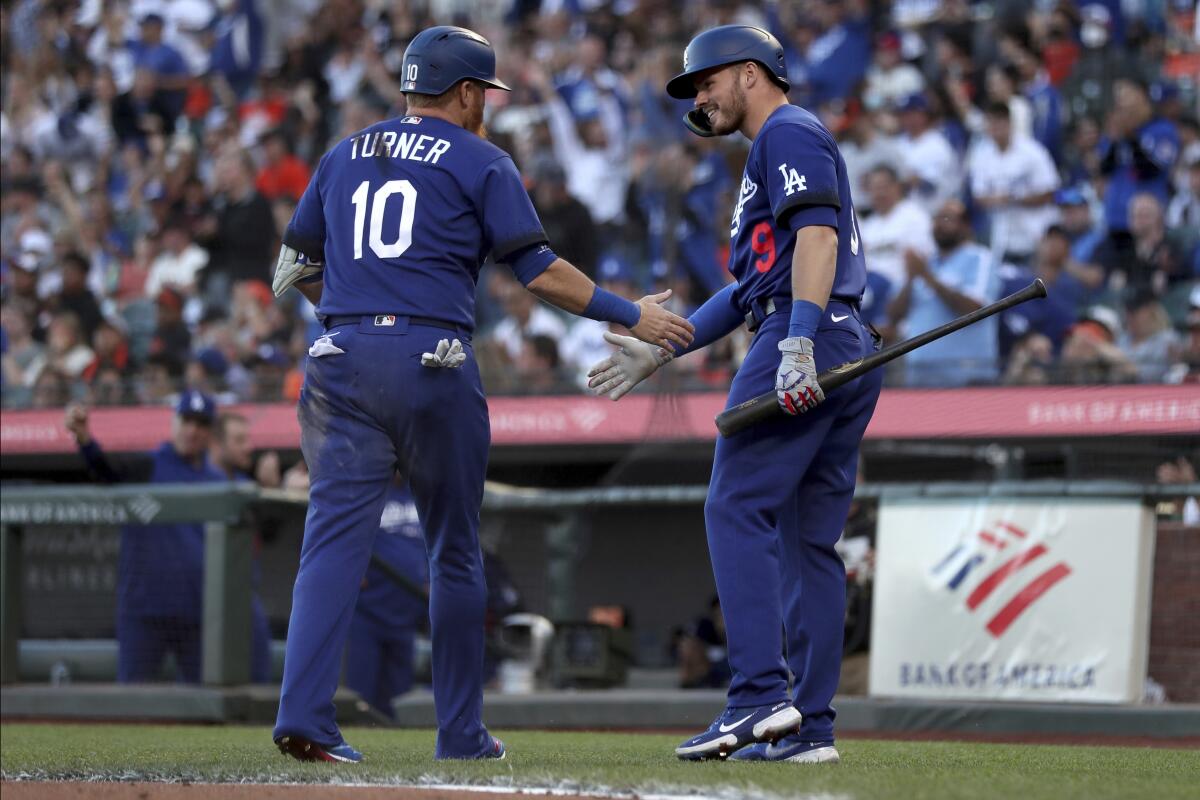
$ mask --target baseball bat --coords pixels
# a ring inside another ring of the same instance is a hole
[[[827,369],[817,376],[817,381],[825,395],[868,372],[894,360],[913,350],[986,318],[1032,299],[1046,297],[1047,291],[1042,279],[1036,279],[1029,286],[996,302],[962,316],[936,328],[886,348],[874,354]],[[763,421],[787,414],[778,405],[776,392],[772,391],[753,398],[721,413],[716,417],[716,425],[721,435],[727,437]]]

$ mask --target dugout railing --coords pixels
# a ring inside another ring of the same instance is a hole
[[[245,684],[249,677],[251,571],[254,529],[267,518],[286,518],[287,524],[300,526],[307,503],[304,497],[233,483],[197,486],[131,485],[112,486],[4,486],[0,496],[0,677],[6,685],[20,680],[19,647],[22,623],[23,541],[50,527],[201,522],[206,525],[202,682],[212,687]],[[686,507],[694,510],[706,500],[706,486],[612,487],[565,490],[521,488],[488,482],[483,508],[487,516],[535,514],[545,542],[545,614],[557,620],[578,616],[573,592],[580,563],[577,546],[589,512],[601,510]],[[1001,481],[989,483],[951,482],[859,486],[858,499],[1022,497],[1026,498],[1138,498],[1151,505],[1171,498],[1200,495],[1200,484],[1166,486],[1114,481]]]

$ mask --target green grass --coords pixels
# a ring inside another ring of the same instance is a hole
[[[433,762],[433,732],[374,729],[348,729],[346,738],[365,752],[368,759],[359,766],[300,764],[277,753],[266,728],[232,727],[12,724],[0,726],[0,770],[4,778],[150,780],[209,782],[374,782],[386,784],[458,783],[715,794],[730,797],[764,796],[840,798],[1014,798],[1025,800],[1077,798],[1195,798],[1200,781],[1200,750],[849,740],[838,743],[844,761],[838,766],[678,762],[671,753],[678,736],[588,733],[500,732],[510,750],[505,762],[471,763]]]

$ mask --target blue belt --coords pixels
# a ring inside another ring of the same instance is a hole
[[[746,313],[745,319],[748,330],[752,333],[758,329],[767,317],[777,312],[790,309],[793,301],[790,297],[758,299],[750,301],[750,311]],[[860,302],[858,298],[848,298],[831,297],[829,302],[835,302],[848,306],[856,312],[859,310]]]
[[[444,320],[420,316],[406,315],[371,315],[332,315],[324,318],[323,325],[326,330],[339,326],[352,324],[356,325],[365,319],[375,320],[380,317],[393,317],[396,322],[407,320],[408,325],[414,325],[440,328],[457,332],[463,330],[461,326]]]

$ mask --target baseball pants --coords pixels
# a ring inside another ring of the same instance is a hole
[[[874,410],[884,374],[878,369],[830,393],[819,407],[797,418],[778,418],[718,441],[705,514],[710,555],[726,625],[730,668],[733,674],[728,694],[730,707],[760,706],[788,700],[789,669],[794,679],[794,703],[804,716],[802,734],[811,741],[832,740],[834,711],[830,705],[839,680],[844,619],[845,569],[833,546],[842,532],[854,491],[859,444]],[[853,307],[832,299],[825,310],[814,342],[817,371],[874,353],[877,345]],[[772,389],[780,358],[777,343],[788,335],[789,315],[777,312],[764,320],[731,387],[727,409]]]
[[[297,735],[329,747],[342,743],[332,700],[360,585],[367,568],[389,484],[398,466],[408,474],[430,557],[432,666],[438,733],[435,755],[439,758],[472,758],[491,751],[491,740],[482,722],[483,630],[486,596],[478,529],[490,435],[487,407],[468,335],[394,319],[394,325],[378,329],[367,316],[359,324],[334,327],[332,342],[345,353],[309,358],[299,406],[302,450],[310,469],[310,500],[289,628],[279,711],[274,736]],[[433,369],[420,366],[421,353],[433,351],[439,339],[456,336],[463,342],[469,359],[458,369]]]

